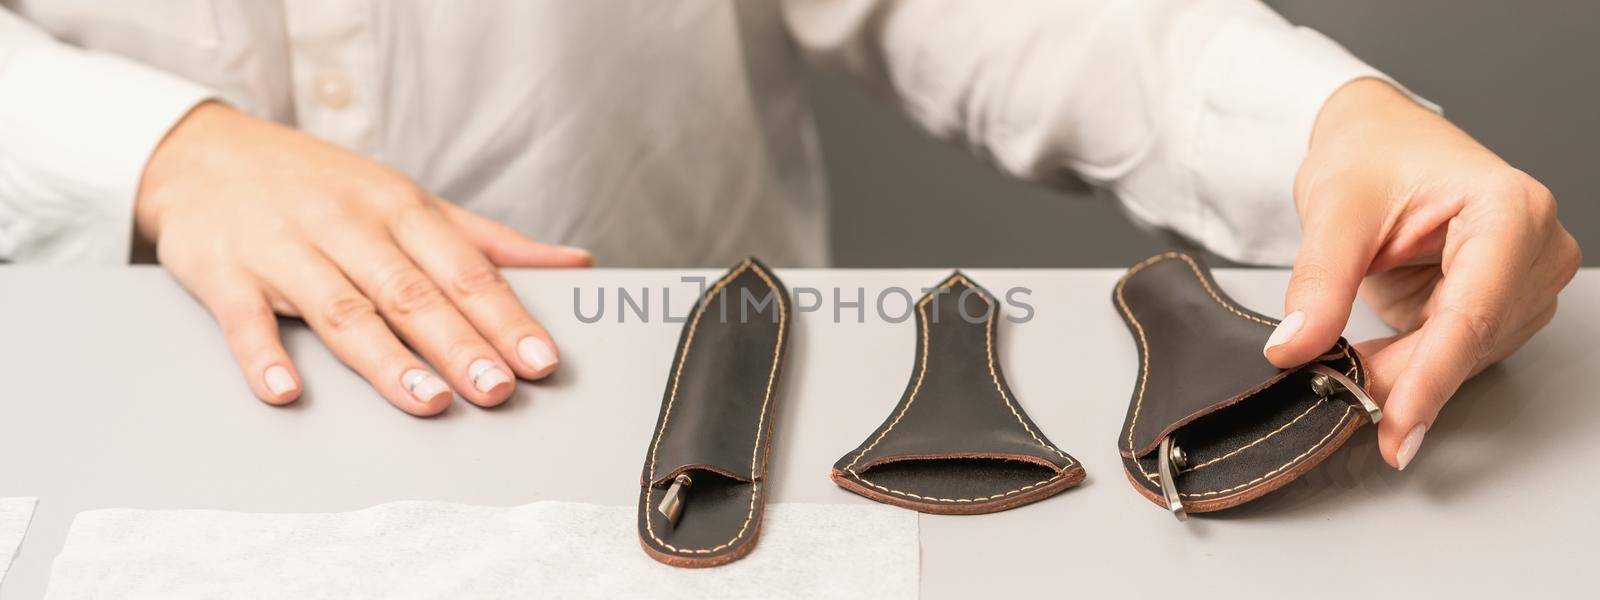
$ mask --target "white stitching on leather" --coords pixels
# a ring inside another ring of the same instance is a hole
[[[949,502],[970,502],[990,500],[1010,495],[1049,483],[1062,477],[1077,464],[1073,458],[1052,445],[1047,443],[1028,426],[1009,397],[1001,387],[995,366],[992,340],[996,314],[1000,311],[997,306],[990,311],[986,322],[987,354],[989,371],[996,390],[1017,420],[1037,444],[1065,459],[1067,463],[1052,477],[1017,489],[980,498],[967,498],[949,499],[923,496],[882,486],[868,480],[854,469],[856,464],[895,428],[917,398],[926,371],[930,329],[924,307],[934,297],[931,293],[917,304],[919,322],[923,337],[922,352],[918,359],[918,374],[911,393],[907,401],[887,428],[882,432],[846,466],[845,470],[854,478],[875,488],[892,493],[923,500]],[[958,281],[976,291],[977,286],[959,274],[947,281],[937,289],[944,290]]]
[[[885,487],[867,480],[851,470],[852,477],[874,488],[891,493],[926,501],[965,503],[987,501],[1008,496],[1037,487],[1042,487],[1065,476],[1065,471],[1058,473],[1050,478],[1017,489],[980,498],[960,498],[952,499],[924,496]]]
[[[1326,403],[1326,398],[1321,398],[1300,414],[1283,425],[1251,442],[1222,455],[1181,470],[1179,472],[1191,472],[1225,460],[1238,454],[1251,447],[1255,446],[1292,426]]]
[[[1124,285],[1134,274],[1155,263],[1175,258],[1184,260],[1211,297],[1221,306],[1236,315],[1269,327],[1275,327],[1274,324],[1247,314],[1226,302],[1211,286],[1202,275],[1196,263],[1188,255],[1178,252],[1166,252],[1145,260],[1131,268],[1118,282],[1114,293],[1119,308],[1134,326],[1140,350],[1141,361],[1140,372],[1133,416],[1130,420],[1126,435],[1127,446],[1130,455],[1134,454],[1133,434],[1141,407],[1149,371],[1148,344],[1142,326],[1126,303],[1123,294]],[[1247,486],[1283,469],[1308,454],[1308,451],[1243,486]],[[1131,460],[1147,482],[1157,476],[1145,470],[1138,457],[1134,456]],[[1359,377],[1359,362],[1351,355],[1347,346],[1341,349],[1351,362],[1354,375]],[[1236,487],[1225,490],[1179,494],[1185,496],[1201,496],[1229,492],[1240,488]],[[1338,430],[1337,425],[1323,440]],[[1321,441],[1311,449],[1313,450],[1321,446]],[[1347,407],[1347,416],[1351,407]],[[1338,425],[1343,423],[1343,417]]]
[[[756,430],[756,437],[751,460],[751,474],[754,479],[762,445],[763,429],[769,407],[786,331],[786,303],[783,295],[761,267],[746,258],[738,267],[716,283],[702,301],[691,323],[680,360],[673,376],[673,385],[663,417],[651,449],[649,477],[651,484],[643,498],[643,508],[646,512],[645,521],[648,534],[658,544],[674,552],[688,554],[707,554],[719,551],[730,546],[742,538],[748,529],[755,511],[757,494],[762,484],[760,480],[752,482],[749,507],[745,520],[734,537],[716,547],[695,549],[675,547],[661,539],[653,530],[653,519],[648,515],[648,510],[653,501],[657,449],[670,417],[679,386],[683,364],[687,362],[700,317],[707,311],[711,301],[730,282],[751,267],[777,297],[779,325],[767,386]]]
[[[1354,411],[1354,406],[1347,405],[1346,410],[1334,427],[1317,443],[1289,461],[1270,471],[1248,482],[1227,489],[1192,493],[1179,493],[1185,497],[1201,497],[1226,493],[1238,490],[1252,485],[1268,478],[1299,461],[1310,454],[1322,448],[1331,437],[1341,429]],[[1147,474],[1147,479],[1153,480],[1160,477],[1156,474]]]

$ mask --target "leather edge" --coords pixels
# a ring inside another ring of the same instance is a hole
[[[1316,360],[1291,368],[1281,370],[1274,376],[1240,394],[1210,405],[1203,409],[1190,414],[1174,422],[1158,432],[1154,442],[1145,447],[1140,447],[1138,454],[1131,454],[1127,448],[1119,446],[1119,454],[1128,458],[1143,458],[1157,449],[1161,440],[1194,421],[1211,413],[1230,407],[1265,391],[1288,377],[1322,361]],[[1353,363],[1362,364],[1354,357],[1355,353],[1354,347],[1341,337],[1333,348],[1341,350],[1349,348]]]
[[[876,457],[851,470],[856,473],[868,472],[875,467],[898,462],[926,460],[959,459],[991,459],[1023,462],[1045,468],[1059,475],[1078,463],[1070,460],[1065,467],[1034,456],[1018,454],[986,452],[951,452],[949,453],[923,454],[893,454]]]
[[[1357,415],[1339,429],[1331,439],[1315,452],[1291,468],[1270,477],[1255,485],[1242,489],[1235,493],[1209,500],[1183,501],[1184,509],[1190,513],[1202,513],[1219,511],[1247,503],[1279,489],[1302,476],[1307,472],[1319,465],[1344,445],[1355,432],[1369,423],[1364,417]],[[1139,479],[1128,467],[1128,462],[1124,459],[1122,466],[1125,475],[1139,494],[1159,507],[1166,508],[1166,501],[1162,498],[1159,488],[1151,481],[1149,487],[1140,483]]]
[[[1075,460],[1072,466],[1062,470],[1058,479],[1023,493],[988,501],[955,503],[926,502],[885,493],[871,487],[852,474],[836,469],[831,470],[830,477],[841,488],[874,501],[929,514],[956,515],[976,515],[1005,511],[1039,501],[1058,494],[1079,484],[1086,478],[1086,470]]]
[[[666,488],[678,475],[695,470],[700,470],[710,472],[726,478],[745,483],[752,483],[764,479],[759,476],[751,478],[729,472],[713,465],[697,463],[691,463],[680,467],[650,482],[642,482],[642,487]]]
[[[897,455],[868,458],[867,454],[876,441],[887,435],[897,415],[908,409],[918,378],[917,371],[924,354],[925,326],[923,319],[919,317],[915,321],[916,329],[914,355],[920,357],[914,362],[901,396],[878,426],[873,429],[859,444],[842,455],[833,465],[834,469],[849,470],[859,461],[866,459],[868,465],[891,462]],[[994,372],[1004,398],[1014,401],[1024,427],[1042,440],[1044,448],[1063,454],[1064,464],[1044,465],[1038,457],[1030,457],[1029,461],[1059,472],[1075,467],[1081,467],[1081,463],[1071,457],[1051,440],[1025,410],[1010,387],[998,351],[995,349]],[[917,300],[913,305],[919,304],[954,281],[959,280],[979,294],[993,309],[987,326],[994,332],[1001,317],[1002,305],[989,290],[958,269],[953,271]],[[973,457],[1000,456],[996,453],[974,452]],[[946,456],[929,456],[935,457],[958,458],[957,453]]]
[[[1165,260],[1186,260],[1198,275],[1202,284],[1210,289],[1218,298],[1235,309],[1267,322],[1278,324],[1280,320],[1252,310],[1231,297],[1215,280],[1208,264],[1184,252],[1170,251],[1155,255],[1141,262],[1119,278],[1113,289],[1112,301],[1127,330],[1134,335],[1141,377],[1146,376],[1143,372],[1147,350],[1139,341],[1131,316],[1132,308],[1120,296],[1123,286],[1146,267]],[[1164,427],[1146,444],[1131,448],[1124,445],[1121,438],[1117,444],[1120,456],[1134,460],[1147,456],[1159,446],[1161,440],[1183,426],[1205,415],[1241,402],[1261,392],[1290,375],[1320,361],[1314,360],[1300,366],[1280,370],[1275,376],[1234,396],[1212,404]],[[1330,350],[1348,350],[1352,361],[1358,365],[1364,364],[1354,346],[1341,336]],[[1129,417],[1125,416],[1119,435],[1123,438],[1130,436]],[[1126,415],[1132,415],[1131,398]],[[1139,391],[1137,382],[1133,394],[1137,395]],[[1363,377],[1356,382],[1366,385]]]
[[[650,495],[658,488],[651,484],[648,477],[649,461],[647,457],[639,487],[640,500],[636,530],[637,536],[646,555],[657,561],[670,566],[686,568],[703,568],[720,566],[740,559],[753,550],[763,522],[766,503],[766,490],[765,481],[770,461],[778,414],[782,398],[783,373],[795,327],[790,326],[780,332],[770,403],[766,411],[766,428],[762,434],[765,438],[761,444],[759,469],[748,484],[756,487],[750,492],[755,495],[752,515],[748,524],[750,534],[731,540],[724,551],[706,553],[702,558],[660,547],[652,543],[645,523],[650,517]],[[792,303],[788,301],[788,288],[759,258],[752,256],[744,260],[769,280],[781,298],[783,318],[788,322],[793,322]],[[674,366],[678,361],[687,332],[680,334],[679,344],[674,351]],[[650,443],[654,444],[662,433],[658,430],[652,433]],[[739,269],[737,264],[729,273]]]

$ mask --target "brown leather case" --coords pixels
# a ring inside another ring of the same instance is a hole
[[[668,378],[657,423],[649,445],[640,484],[637,531],[646,554],[659,561],[677,567],[711,567],[737,560],[752,550],[759,535],[766,498],[769,462],[781,373],[790,332],[791,313],[786,288],[764,265],[754,258],[743,261],[706,289],[684,326]],[[673,493],[679,500],[673,518],[662,511],[663,500]],[[682,477],[686,485],[673,486]]]
[[[1264,358],[1262,348],[1279,321],[1241,307],[1222,292],[1202,263],[1186,254],[1169,251],[1133,266],[1114,287],[1113,299],[1138,347],[1139,369],[1125,421],[1117,441],[1125,472],[1137,491],[1160,506],[1168,507],[1160,481],[1158,447],[1168,438],[1187,455],[1173,478],[1183,511],[1201,513],[1229,508],[1253,500],[1298,478],[1337,450],[1356,430],[1382,415],[1368,412],[1351,391],[1343,387],[1319,388],[1313,384],[1318,365],[1328,367],[1359,387],[1366,385],[1368,374],[1356,350],[1343,337],[1316,362],[1290,369],[1277,369]]]
[[[957,271],[916,303],[917,329],[916,361],[903,397],[887,419],[859,447],[840,458],[831,471],[832,480],[845,489],[880,502],[929,513],[950,514],[981,514],[1009,509],[1049,497],[1081,482],[1085,473],[1080,463],[1051,443],[1025,413],[1006,384],[997,354],[996,329],[1000,306],[988,292]]]

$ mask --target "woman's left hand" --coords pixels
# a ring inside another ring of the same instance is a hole
[[[1547,187],[1513,167],[1441,117],[1421,107],[1383,81],[1368,79],[1345,85],[1326,102],[1318,116],[1307,157],[1298,171],[1294,191],[1303,236],[1285,302],[1285,317],[1263,351],[1269,360],[1282,368],[1307,363],[1329,348],[1343,331],[1358,293],[1399,334],[1359,344],[1372,376],[1370,391],[1386,405],[1379,431],[1380,450],[1388,464],[1404,470],[1443,406],[1466,379],[1521,347],[1555,315],[1558,292],[1570,282],[1582,261],[1577,243],[1558,220],[1555,200]]]

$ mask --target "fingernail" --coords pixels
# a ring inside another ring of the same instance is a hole
[[[1427,430],[1427,424],[1418,424],[1411,429],[1398,450],[1396,456],[1398,464],[1398,469],[1403,471],[1415,456],[1423,440]]]
[[[469,377],[475,388],[482,392],[488,392],[511,381],[510,376],[495,363],[487,359],[480,359],[469,365]]]
[[[528,366],[537,371],[543,371],[557,364],[558,359],[552,347],[546,342],[536,337],[530,336],[522,339],[517,346],[517,352],[520,359]]]
[[[274,365],[265,370],[263,378],[266,387],[273,396],[282,396],[296,389],[297,385],[287,369],[280,365]]]
[[[402,377],[402,383],[412,396],[418,400],[424,402],[430,401],[441,395],[450,393],[447,385],[439,378],[428,372],[418,369],[413,369],[406,372]]]
[[[568,253],[585,257],[592,257],[592,253],[588,249],[572,246],[561,245],[556,247],[563,251]]]
[[[1286,316],[1275,329],[1267,341],[1264,349],[1269,349],[1287,342],[1291,341],[1303,326],[1305,319],[1304,311],[1297,310]]]

